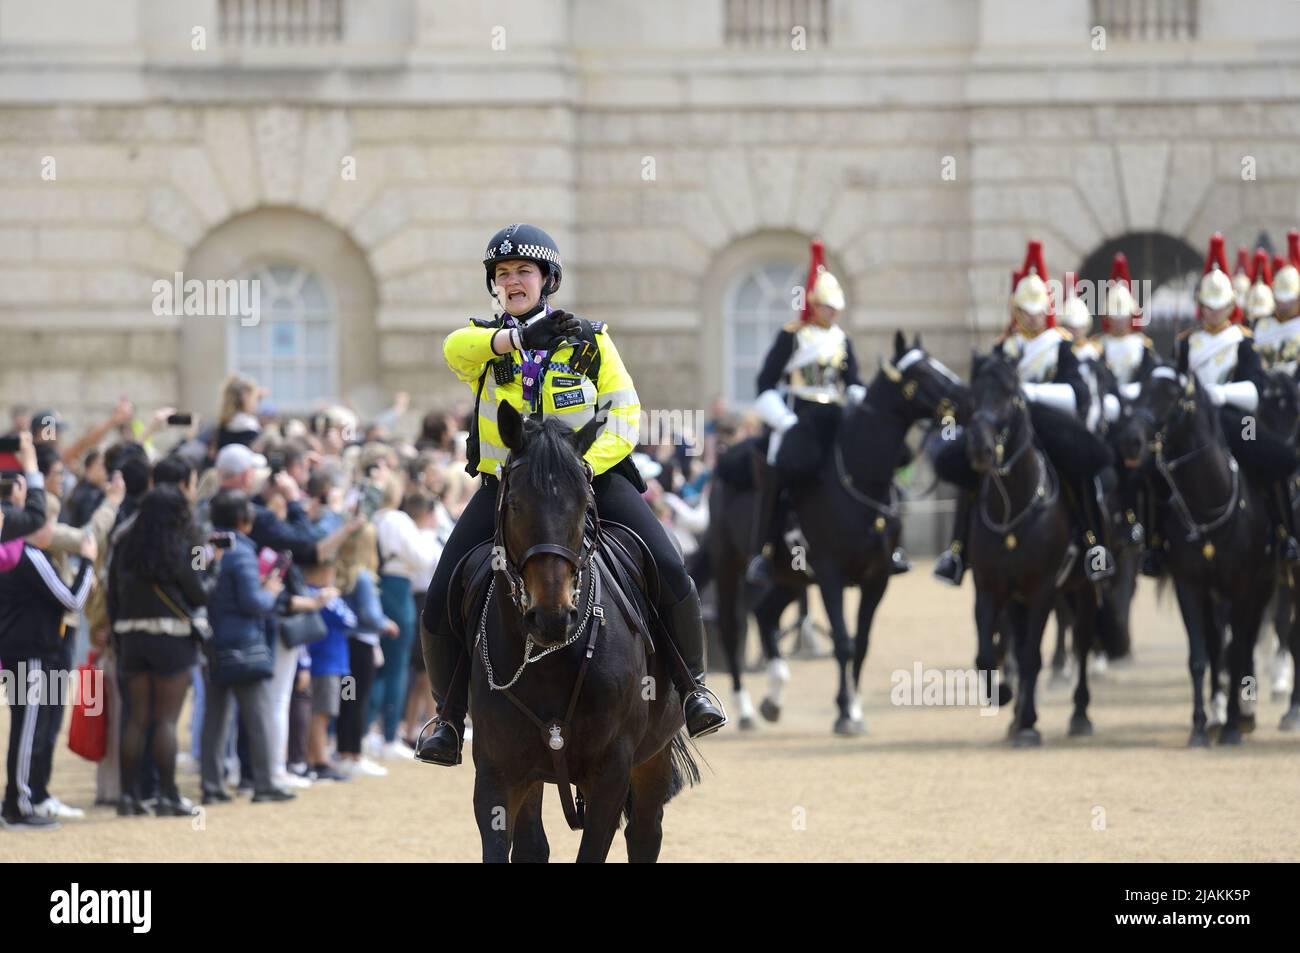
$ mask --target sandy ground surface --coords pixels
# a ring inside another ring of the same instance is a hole
[[[1300,736],[1276,730],[1285,706],[1266,697],[1259,704],[1259,728],[1240,748],[1186,749],[1191,701],[1185,642],[1172,597],[1157,605],[1151,583],[1142,581],[1135,611],[1136,662],[1094,683],[1094,738],[1068,739],[1069,690],[1040,690],[1041,750],[1012,750],[1003,740],[1010,712],[987,718],[971,708],[894,706],[890,703],[891,673],[920,663],[932,668],[965,668],[973,661],[972,589],[949,590],[929,579],[929,565],[918,564],[916,571],[893,582],[879,613],[862,686],[868,734],[848,739],[831,736],[835,668],[829,660],[795,661],[783,719],[745,734],[730,728],[703,742],[704,780],[667,806],[663,861],[906,860],[1300,860]],[[118,819],[109,808],[90,808],[87,817],[48,834],[0,832],[0,861],[74,861],[478,860],[479,840],[471,812],[473,770],[468,763],[452,770],[405,762],[392,764],[390,777],[315,787],[285,805],[238,802],[209,809],[198,826],[184,819]],[[52,788],[67,803],[85,806],[93,802],[93,768],[60,745]],[[580,838],[565,827],[554,788],[548,788],[544,815],[555,861],[572,858]],[[197,776],[183,775],[182,790],[197,799]],[[764,675],[747,677],[756,700],[763,693]],[[625,858],[620,834],[610,857]],[[8,710],[3,711],[0,729],[8,739]]]

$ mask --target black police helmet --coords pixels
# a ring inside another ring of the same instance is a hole
[[[508,226],[495,233],[489,243],[483,260],[486,276],[486,286],[489,294],[494,294],[494,272],[496,263],[511,260],[527,260],[535,262],[542,270],[546,280],[541,294],[548,296],[555,294],[559,289],[562,277],[562,265],[558,247],[552,238],[543,230],[530,224],[516,223]]]

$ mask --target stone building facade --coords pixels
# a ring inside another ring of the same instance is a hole
[[[1288,2],[1061,0],[498,0],[0,0],[0,401],[55,404],[77,425],[107,409],[118,394],[211,415],[220,379],[235,367],[256,372],[282,408],[300,410],[341,398],[368,414],[405,389],[416,411],[466,399],[440,358],[442,335],[490,306],[479,261],[490,233],[512,220],[548,228],[565,251],[564,308],[609,324],[648,408],[699,410],[719,395],[745,400],[772,328],[786,318],[812,235],[822,236],[849,298],[848,326],[866,363],[901,325],[958,368],[1004,324],[1008,277],[1031,234],[1043,237],[1051,273],[1083,267],[1102,248],[1168,235],[1198,255],[1213,229],[1252,246],[1262,233],[1277,248],[1300,214],[1300,5]],[[159,313],[154,285],[180,273],[187,279],[262,278],[262,322],[250,329],[231,317]]]

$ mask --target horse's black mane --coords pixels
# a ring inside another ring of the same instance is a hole
[[[530,466],[523,467],[523,482],[532,495],[542,496],[558,490],[561,496],[580,498],[586,494],[587,478],[572,442],[573,429],[559,420],[548,418],[539,422],[530,417],[524,420],[525,454]]]

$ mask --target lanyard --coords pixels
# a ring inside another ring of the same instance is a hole
[[[523,397],[535,414],[538,410],[542,393],[542,387],[548,365],[547,359],[548,355],[546,351],[529,351],[521,347],[520,351],[522,360],[521,379]],[[512,315],[507,318],[512,327],[523,327]],[[545,305],[543,313],[550,314],[550,307]]]

